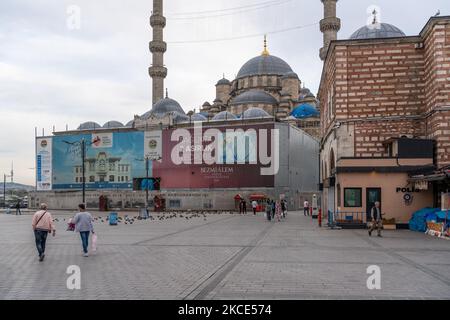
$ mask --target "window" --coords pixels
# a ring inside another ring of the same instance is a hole
[[[180,208],[181,206],[181,200],[169,200],[169,207],[172,208]]]
[[[90,176],[89,180],[91,183],[95,182],[95,176]]]
[[[344,207],[362,207],[362,188],[345,188],[344,191]]]
[[[112,182],[116,181],[115,180],[115,179],[114,175],[110,175],[109,177],[109,181]]]
[[[341,188],[340,184],[337,184],[337,206],[340,207],[341,207]]]

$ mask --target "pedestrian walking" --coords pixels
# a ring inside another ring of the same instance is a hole
[[[256,212],[258,204],[256,200],[253,200],[252,203],[252,209],[255,216],[256,214]],[[268,202],[269,204],[269,201]]]
[[[281,220],[281,206],[279,201],[276,201],[275,206],[275,208],[277,220],[279,223]]]
[[[273,199],[271,203],[272,211],[272,219],[273,219],[275,218],[276,204],[274,200]]]
[[[86,209],[85,204],[79,204],[78,208],[79,212],[75,216],[72,221],[75,225],[75,231],[80,233],[82,243],[83,251],[83,256],[87,257],[89,256],[88,252],[89,236],[91,232],[94,233],[93,224],[93,219],[91,213],[87,212]]]
[[[283,199],[281,202],[282,217],[285,218],[286,218],[287,214],[287,205],[286,200]]]
[[[247,203],[245,199],[243,199],[243,213],[246,214],[247,214]]]
[[[308,200],[305,200],[304,203],[304,216],[309,216],[310,212],[310,206]]]
[[[376,201],[374,206],[372,207],[371,212],[371,223],[368,231],[369,235],[370,236],[371,236],[373,231],[377,228],[377,233],[378,237],[382,237],[381,233],[382,225],[382,216],[380,208],[380,202]]]
[[[239,213],[242,214],[243,212],[243,200],[241,199],[239,203]]]
[[[266,216],[268,221],[271,221],[272,211],[272,204],[270,200],[268,198],[266,205]]]
[[[19,199],[18,201],[15,207],[16,207],[16,215],[21,215],[21,209],[20,211],[21,207],[21,202]]]
[[[38,252],[39,257],[39,261],[43,261],[45,257],[45,253],[46,243],[48,233],[52,233],[54,238],[56,232],[55,227],[53,221],[52,215],[47,211],[47,204],[44,203],[40,205],[40,210],[36,212],[33,216],[32,221],[32,228],[34,232],[35,238],[36,247]]]

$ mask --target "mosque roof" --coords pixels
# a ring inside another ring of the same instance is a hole
[[[405,33],[395,26],[387,23],[380,23],[376,24],[368,25],[362,27],[356,31],[351,35],[350,39],[365,39],[382,38],[405,37]]]
[[[207,117],[204,115],[200,113],[196,113],[191,116],[191,120],[193,121],[197,121],[201,122],[203,121],[207,121]]]
[[[253,90],[246,91],[237,96],[232,100],[230,104],[232,105],[243,104],[258,103],[271,104],[273,105],[278,103],[276,99],[271,95],[265,91],[253,89]]]
[[[117,121],[109,121],[103,125],[103,128],[120,128],[125,126],[121,123],[122,122]]]
[[[243,117],[241,117],[245,119],[260,118],[264,118],[271,117],[266,111],[260,108],[249,108],[243,113]]]
[[[319,111],[313,106],[309,104],[302,104],[293,109],[292,113],[291,111],[291,116],[295,117],[297,119],[301,119],[320,116],[319,115]]]
[[[99,129],[103,127],[99,124],[95,122],[90,121],[88,122],[82,123],[78,128],[78,130],[84,130]]]
[[[215,115],[212,119],[213,121],[220,120],[235,120],[238,118],[235,115],[227,111],[223,111]]]

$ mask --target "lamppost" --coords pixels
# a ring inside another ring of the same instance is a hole
[[[86,147],[86,142],[84,138],[82,138],[81,141],[74,142],[62,141],[65,143],[69,145],[79,145],[81,149],[82,171],[82,203],[85,203],[85,192],[86,188],[85,169]],[[94,141],[89,144],[91,145],[96,141]]]
[[[6,208],[6,179],[12,176],[10,175],[8,175],[4,174],[3,192],[3,200],[5,210]]]

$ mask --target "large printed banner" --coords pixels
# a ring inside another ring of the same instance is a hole
[[[196,164],[194,151],[198,149],[209,151],[210,143],[205,137],[209,128],[203,127],[197,135],[204,141],[196,141],[195,129],[186,129],[192,137],[191,142],[180,153],[189,154],[191,164],[178,164],[174,158],[174,152],[183,138],[177,139],[178,135],[176,130],[163,130],[163,162],[153,162],[153,177],[161,177],[160,185],[162,189],[201,188],[232,188],[255,187],[274,187],[274,175],[265,175],[261,174],[262,165],[258,158],[261,139],[265,141],[271,149],[271,132],[274,128],[274,124],[247,126],[243,125],[240,129],[233,125],[215,128],[224,136],[223,141],[215,154],[214,163],[208,164],[203,161]],[[260,137],[261,130],[269,133],[267,137]],[[172,141],[174,134],[177,141]],[[233,133],[227,134],[230,129]],[[178,152],[175,152],[176,157]]]
[[[126,132],[120,133],[116,133],[83,134],[67,136],[67,135],[53,137],[53,189],[74,189],[79,190],[82,186],[83,177],[81,141],[84,139],[86,146],[85,173],[86,185],[86,189],[133,189],[133,177],[145,177],[144,146],[144,132]]]
[[[36,138],[36,183],[38,191],[47,191],[52,189],[52,138]]]

